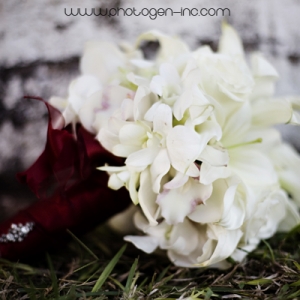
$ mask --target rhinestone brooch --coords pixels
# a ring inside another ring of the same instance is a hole
[[[0,242],[4,243],[11,242],[22,242],[24,239],[33,228],[34,224],[33,222],[28,222],[24,224],[18,223],[20,224],[11,224],[10,228],[7,234],[2,234],[0,237]]]

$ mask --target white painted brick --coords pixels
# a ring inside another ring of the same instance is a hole
[[[64,8],[107,8],[116,7],[118,1],[78,0],[71,1],[35,0],[26,1],[14,0],[3,0],[0,4],[0,67],[4,68],[12,74],[10,80],[4,88],[4,95],[3,104],[9,111],[18,108],[23,94],[29,94],[47,98],[51,95],[65,96],[68,83],[77,73],[73,63],[68,73],[68,65],[62,67],[61,73],[58,65],[53,67],[50,62],[58,63],[67,61],[74,57],[79,57],[86,41],[92,39],[99,39],[117,42],[124,40],[133,42],[138,34],[144,31],[155,28],[170,34],[180,35],[192,48],[196,48],[204,41],[210,41],[217,44],[220,34],[220,28],[222,17],[184,17],[178,16],[158,17],[155,21],[146,16],[134,17],[114,17],[108,18],[92,16],[85,16],[69,17],[65,15]],[[249,1],[225,0],[192,0],[186,1],[172,0],[158,1],[123,0],[118,3],[121,8],[132,7],[138,9],[156,7],[170,8],[177,11],[182,7],[230,8],[231,16],[227,18],[228,22],[234,25],[239,32],[247,49],[262,51],[276,68],[281,76],[277,86],[277,95],[293,95],[300,94],[300,2],[296,0],[253,0]],[[16,154],[16,147],[23,145],[21,157],[24,166],[28,166],[43,148],[43,140],[42,135],[46,127],[46,120],[41,118],[45,110],[34,105],[23,112],[28,122],[20,133],[7,121],[0,128],[0,163]],[[299,128],[287,128],[284,135],[300,147],[298,142],[300,134]],[[21,65],[30,66],[30,71],[27,75],[17,73]]]

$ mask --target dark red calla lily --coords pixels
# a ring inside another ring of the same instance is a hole
[[[117,213],[125,209],[131,202],[127,191],[123,188],[118,191],[113,191],[107,187],[108,175],[95,168],[106,163],[114,165],[122,165],[123,161],[106,151],[90,132],[86,131],[80,124],[64,127],[64,121],[60,112],[40,98],[34,98],[44,102],[49,112],[49,117],[46,146],[44,151],[36,161],[28,170],[17,175],[20,182],[26,183],[35,194],[39,200],[27,209],[21,211],[15,216],[0,224],[0,257],[14,260],[27,257],[50,247],[60,246],[67,239],[67,228],[77,235],[83,233]],[[33,226],[21,242],[7,240],[7,234],[12,233],[12,224],[25,225],[33,222]]]

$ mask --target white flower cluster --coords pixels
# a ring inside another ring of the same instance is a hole
[[[293,108],[300,107],[298,99],[272,99],[277,72],[261,54],[256,53],[251,56],[251,68],[247,65],[241,41],[232,27],[224,22],[218,52],[213,52],[207,45],[192,51],[179,39],[168,36],[156,31],[151,31],[141,35],[134,46],[123,45],[122,50],[109,43],[93,42],[88,44],[81,61],[82,75],[70,84],[68,99],[52,98],[51,102],[63,109],[66,122],[81,122],[86,129],[94,133],[101,144],[113,154],[126,159],[123,167],[103,166],[98,169],[110,173],[109,188],[116,189],[126,186],[134,203],[138,208],[133,216],[135,225],[144,235],[126,236],[125,239],[149,254],[159,248],[165,250],[171,261],[178,266],[197,267],[212,265],[216,267],[226,267],[226,260],[229,256],[241,261],[247,253],[255,248],[261,239],[269,238],[278,230],[289,230],[300,222],[298,210],[300,203],[300,157],[290,146],[282,142],[279,134],[271,125],[282,123],[300,124],[300,116]],[[154,60],[146,60],[138,48],[143,41],[158,41],[161,46]]]

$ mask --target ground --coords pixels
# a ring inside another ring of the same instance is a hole
[[[113,232],[106,226],[101,226],[87,235],[79,238],[70,233],[72,240],[67,246],[50,253],[43,254],[39,257],[22,262],[15,263],[0,259],[0,293],[1,299],[121,299],[183,299],[192,295],[197,299],[300,299],[300,246],[298,242],[300,237],[300,225],[287,234],[280,233],[266,241],[262,241],[257,250],[249,254],[245,262],[239,263],[232,261],[232,267],[228,270],[222,270],[199,268],[194,269],[180,268],[171,264],[163,253],[152,255],[144,254],[129,244],[125,244],[120,236]]]

